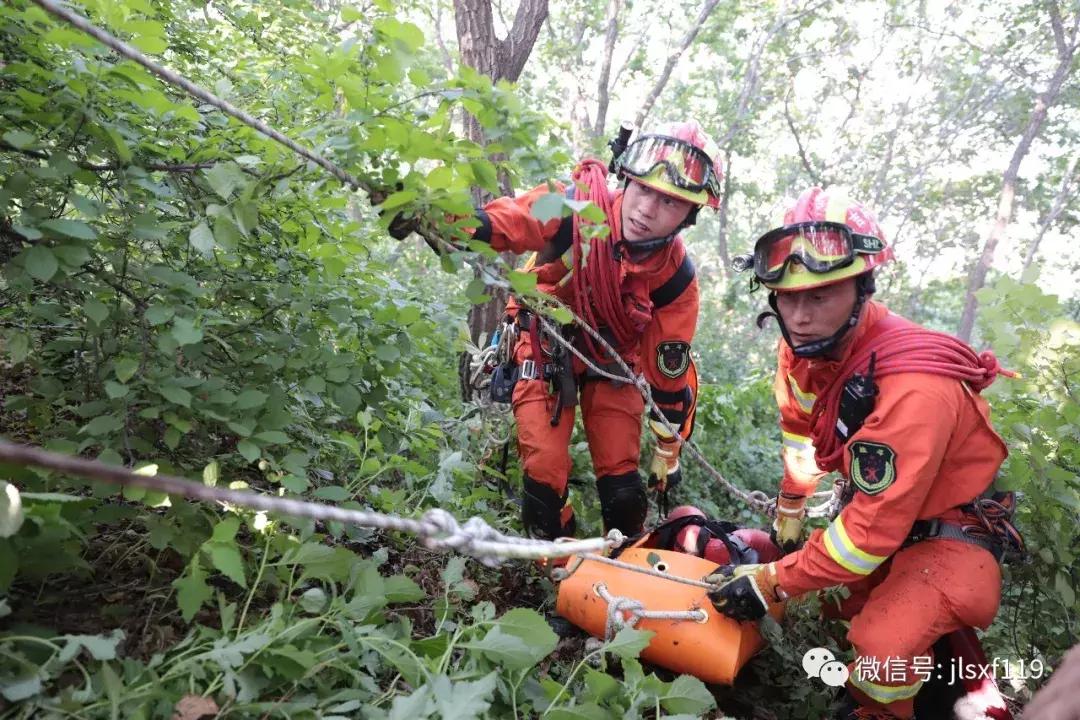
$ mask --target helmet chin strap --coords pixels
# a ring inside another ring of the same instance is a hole
[[[876,289],[872,271],[856,276],[856,298],[850,315],[837,331],[828,337],[800,345],[795,345],[783,320],[778,308],[776,291],[771,291],[767,300],[773,312],[763,312],[756,319],[758,327],[762,327],[765,320],[770,317],[775,318],[779,326],[784,339],[796,357],[805,358],[816,358],[824,356],[832,352],[848,332],[857,325],[863,305]]]

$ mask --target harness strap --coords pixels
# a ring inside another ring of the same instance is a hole
[[[686,253],[680,265],[672,276],[659,287],[652,291],[650,295],[654,310],[661,308],[673,302],[687,289],[695,277],[696,270],[690,256]]]
[[[1002,542],[990,536],[973,535],[965,530],[962,526],[947,522],[943,522],[937,519],[919,520],[914,523],[908,537],[901,547],[907,547],[919,542],[930,539],[953,539],[978,546],[990,552],[999,563],[1002,559],[1005,551]]]

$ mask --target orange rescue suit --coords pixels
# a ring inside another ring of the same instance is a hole
[[[636,346],[622,349],[622,358],[638,373],[643,372],[652,389],[655,401],[684,438],[690,435],[698,383],[689,351],[696,327],[699,305],[698,283],[695,276],[678,295],[659,308],[651,300],[689,261],[681,237],[676,238],[641,258],[623,251],[618,274],[623,302],[651,315]],[[644,399],[633,385],[593,379],[580,384],[583,421],[597,479],[637,471]],[[513,396],[513,408],[518,427],[519,451],[525,474],[564,496],[571,468],[569,445],[574,419],[574,407],[565,407],[555,427],[550,423],[555,401],[544,380],[518,381]],[[520,196],[499,198],[486,205],[479,217],[484,226],[476,231],[477,237],[483,234],[495,250],[519,253],[544,251],[569,219],[555,218],[543,223],[530,213],[534,202],[550,192],[565,193],[565,186],[556,182],[553,190],[544,184]],[[538,288],[573,306],[571,282],[572,250],[567,250],[563,255],[531,269],[538,277]],[[514,353],[518,364],[534,357],[528,333],[522,332]],[[613,216],[606,221],[618,239],[622,199],[621,189],[613,195]],[[580,379],[587,368],[574,358],[574,372]],[[512,301],[507,310],[513,315],[517,309]]]
[[[913,699],[925,677],[910,670],[932,654],[931,647],[939,637],[967,625],[986,629],[997,613],[1002,581],[997,561],[986,549],[957,540],[936,538],[902,547],[916,520],[938,519],[959,524],[964,513],[959,509],[989,488],[1008,451],[990,424],[988,402],[962,381],[928,373],[911,372],[884,376],[877,381],[879,391],[872,413],[846,443],[841,475],[856,488],[853,498],[825,530],[815,530],[801,549],[777,562],[778,587],[793,596],[835,585],[845,584],[853,592],[840,609],[840,615],[852,619],[848,637],[858,654],[847,687],[865,705],[884,707],[899,717],[912,717]],[[774,389],[781,416],[784,469],[781,492],[804,497],[814,492],[823,474],[816,465],[809,427],[812,405],[870,329],[890,312],[884,306],[870,301],[839,358],[799,358],[781,341]],[[889,672],[872,673],[890,659]]]

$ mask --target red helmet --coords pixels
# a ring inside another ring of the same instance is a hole
[[[785,208],[778,227],[762,235],[755,243],[753,263],[756,278],[769,289],[777,291],[795,291],[828,285],[868,272],[894,258],[894,253],[875,217],[869,210],[840,190],[811,187],[800,194],[797,200]]]
[[[617,170],[636,181],[672,196],[717,209],[720,202],[720,184],[722,177],[718,146],[704,131],[696,120],[664,124],[648,133],[641,134],[630,144],[617,161]]]

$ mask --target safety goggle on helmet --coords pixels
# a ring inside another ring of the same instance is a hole
[[[715,171],[713,161],[703,150],[684,140],[664,135],[651,134],[641,136],[630,145],[618,160],[618,169],[636,178],[646,177],[661,167],[666,180],[676,188],[694,194],[705,192],[715,197],[720,195],[719,177]]]
[[[885,253],[887,247],[884,241],[877,236],[857,233],[845,224],[837,222],[813,221],[785,225],[767,232],[756,241],[753,254],[753,266],[756,278],[765,285],[780,281],[793,263],[799,263],[808,271],[816,275],[824,275],[853,265],[860,259],[872,261],[860,263],[859,273],[877,264],[872,259],[886,260],[872,257]]]

